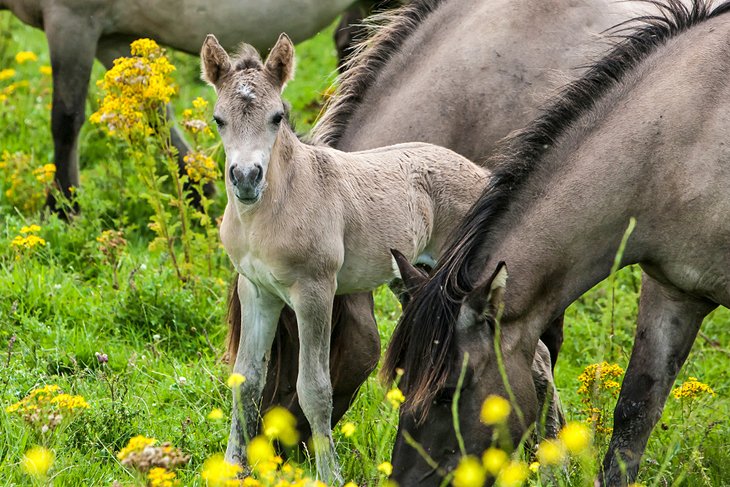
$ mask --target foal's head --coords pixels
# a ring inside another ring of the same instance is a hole
[[[294,47],[288,36],[282,34],[264,63],[253,46],[243,44],[237,57],[231,58],[213,35],[208,35],[202,47],[201,60],[204,79],[214,87],[218,96],[214,112],[214,118],[223,142],[226,155],[226,182],[229,198],[235,197],[242,207],[248,207],[257,203],[266,187],[267,173],[273,148],[286,113],[281,94],[286,84],[292,77],[294,69]]]
[[[441,485],[443,474],[456,467],[462,455],[454,428],[453,403],[456,392],[459,391],[458,418],[466,452],[478,456],[491,445],[492,429],[480,421],[480,412],[485,398],[491,394],[508,397],[496,365],[495,340],[495,317],[500,306],[507,278],[506,266],[501,262],[494,271],[481,280],[479,284],[456,305],[454,327],[446,341],[443,337],[435,338],[428,329],[429,323],[422,323],[422,329],[413,331],[406,337],[395,337],[391,340],[429,341],[432,352],[444,355],[445,373],[432,381],[420,382],[416,377],[428,377],[435,357],[422,354],[412,360],[407,356],[386,358],[385,373],[389,374],[396,367],[405,369],[400,383],[407,400],[401,409],[398,433],[394,447],[392,461],[394,468],[392,478],[401,485]],[[408,292],[418,294],[428,280],[401,255],[393,253]],[[520,400],[523,388],[534,389],[529,367],[524,375],[525,384],[510,384]],[[434,469],[411,445],[408,436],[417,442],[439,467]],[[507,426],[519,438],[522,425],[513,413],[508,419]],[[513,357],[505,356],[505,366],[509,368],[515,366]],[[464,369],[461,387],[458,382]],[[468,359],[464,367],[466,353]]]

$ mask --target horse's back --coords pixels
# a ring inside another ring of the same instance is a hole
[[[552,88],[556,88],[571,68],[584,62],[588,54],[598,51],[592,37],[627,17],[625,13],[615,15],[606,12],[623,11],[623,6],[610,7],[607,0],[556,1],[538,2],[527,0],[497,0],[489,2],[466,0],[446,1],[424,20],[422,24],[392,56],[370,85],[354,112],[338,143],[343,150],[357,150],[409,140],[425,141],[451,148],[471,159],[480,162],[489,155],[497,141],[535,116],[540,102]]]

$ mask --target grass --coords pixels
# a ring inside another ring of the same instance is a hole
[[[40,211],[15,210],[5,194],[11,183],[4,172],[0,185],[0,421],[0,485],[28,485],[29,479],[19,466],[24,451],[41,441],[57,454],[51,478],[54,485],[111,485],[115,480],[128,485],[135,480],[114,456],[132,436],[141,434],[172,442],[191,456],[190,464],[178,472],[182,485],[201,485],[200,471],[205,458],[226,448],[227,422],[206,419],[214,407],[229,415],[228,366],[220,362],[225,334],[223,320],[227,285],[233,270],[221,249],[211,254],[212,268],[196,263],[196,279],[183,285],[170,267],[170,254],[148,249],[154,236],[147,226],[152,211],[138,195],[142,187],[127,187],[135,180],[131,161],[120,159],[99,128],[86,123],[81,134],[82,187],[78,198],[84,210],[70,225]],[[729,311],[721,308],[708,318],[678,381],[694,376],[713,387],[717,395],[689,406],[671,398],[659,425],[650,439],[639,480],[647,485],[730,485],[728,401],[730,358],[727,347]],[[568,418],[583,419],[577,377],[586,365],[604,360],[627,366],[635,325],[641,272],[633,267],[618,272],[614,282],[602,282],[571,306],[566,313],[566,335],[556,380]],[[10,66],[18,71],[13,79],[0,82],[0,90],[17,80],[29,80],[29,86],[17,88],[8,103],[0,104],[0,151],[21,152],[30,169],[54,160],[49,127],[50,79],[38,73],[38,67],[49,63],[44,34],[24,26],[4,12],[0,16],[0,70]],[[373,376],[365,383],[345,420],[357,425],[354,435],[347,437],[336,427],[335,437],[345,476],[361,485],[376,485],[384,479],[376,466],[389,459],[398,415],[384,399],[385,391]],[[298,73],[285,92],[300,130],[308,129],[319,111],[322,95],[334,77],[335,53],[329,29],[297,47]],[[85,396],[91,408],[47,438],[40,438],[5,408],[42,384],[58,384],[67,392]],[[196,96],[214,101],[213,91],[199,80],[198,60],[187,55],[172,53],[180,92],[174,103],[178,117]],[[114,287],[113,266],[105,261],[96,240],[103,230],[123,227],[128,243],[117,264],[118,288]],[[383,345],[387,342],[401,310],[387,288],[376,291],[376,315]],[[20,258],[10,244],[21,226],[37,223],[48,245]],[[39,61],[16,65],[14,54],[26,50],[39,54]],[[226,201],[222,190],[210,207],[213,216],[219,215]],[[97,108],[98,93],[92,88],[87,105],[87,115]],[[97,63],[91,79],[103,77],[103,71]],[[96,352],[108,354],[108,364],[97,361]],[[221,165],[224,159],[219,149],[215,156]],[[597,446],[605,448],[605,438]]]

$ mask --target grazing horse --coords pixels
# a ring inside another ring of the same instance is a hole
[[[572,68],[598,52],[594,38],[604,30],[629,17],[632,5],[610,0],[489,0],[414,0],[406,6],[371,18],[372,35],[356,49],[311,137],[314,142],[349,151],[364,150],[401,142],[418,141],[442,145],[472,160],[492,164],[487,158],[493,151],[496,142],[511,131],[520,128],[536,116],[539,103],[569,75]],[[370,292],[335,296],[332,345],[332,376],[334,395],[333,423],[343,416],[358,389],[380,359],[380,342],[373,314],[373,300]],[[298,428],[306,438],[308,426],[296,404],[297,362],[284,360],[298,350],[296,317],[290,307],[284,306],[275,340],[263,404],[285,404],[298,416]],[[234,357],[240,334],[241,308],[234,282],[229,298],[229,357]],[[560,320],[542,337],[550,351],[553,364],[563,338]]]
[[[308,145],[298,139],[286,121],[281,92],[294,73],[294,45],[283,33],[264,63],[251,45],[243,45],[239,55],[231,59],[212,34],[207,37],[201,52],[202,73],[218,94],[214,115],[226,153],[226,186],[228,201],[220,228],[221,240],[239,275],[237,292],[242,304],[240,339],[233,370],[247,379],[234,393],[234,412],[226,456],[229,461],[245,463],[245,439],[257,434],[269,356],[282,308],[288,304],[296,313],[299,341],[297,390],[299,402],[311,428],[319,479],[341,482],[331,434],[332,391],[329,360],[334,295],[370,290],[398,276],[388,248],[402,248],[410,261],[434,264],[451,234],[486,185],[489,172],[448,149],[423,143],[410,143],[348,154],[325,146]]]
[[[225,46],[232,48],[244,36],[259,49],[268,49],[285,29],[296,42],[310,37],[326,26],[355,0],[266,0],[225,0],[213,2],[198,0],[150,0],[142,2],[130,2],[115,0],[0,0],[0,10],[8,9],[28,25],[44,30],[47,36],[53,73],[53,92],[51,126],[54,142],[54,159],[57,169],[55,177],[57,185],[68,197],[70,187],[79,185],[78,151],[78,135],[85,118],[85,104],[92,65],[95,57],[109,70],[117,57],[129,55],[129,43],[140,37],[151,37],[163,44],[191,54],[197,54],[201,41],[208,32],[214,32]],[[177,148],[181,167],[188,148],[179,131],[173,129],[172,141]]]
[[[480,336],[483,344],[475,354],[471,345],[469,370],[476,370],[461,396],[462,427],[469,453],[479,453],[489,445],[490,431],[472,411],[488,394],[505,394],[495,355],[495,325],[488,301],[500,289],[504,305],[501,320],[501,348],[509,382],[527,423],[537,415],[537,401],[529,370],[540,334],[567,306],[608,275],[631,216],[637,223],[627,242],[619,265],[639,264],[644,272],[635,342],[614,413],[614,428],[599,482],[605,485],[625,485],[635,478],[646,443],[705,316],[719,305],[730,306],[730,162],[730,147],[726,142],[730,117],[730,89],[726,81],[730,66],[730,1],[713,8],[703,0],[693,0],[688,6],[678,0],[652,1],[659,11],[636,19],[637,24],[620,25],[615,46],[579,79],[565,87],[533,122],[509,137],[493,158],[498,166],[486,190],[470,212],[428,282],[411,298],[387,351],[384,375],[393,378],[397,366],[406,370],[401,383],[408,401],[405,409],[426,419],[417,425],[413,415],[401,416],[401,429],[410,433],[446,470],[455,466],[454,438],[437,425],[452,421],[443,410],[429,408],[431,399],[458,373],[466,342]],[[409,486],[433,470],[399,439],[393,460],[395,481]],[[513,438],[520,438],[527,425],[512,415],[509,425]],[[487,311],[464,320],[464,303]],[[506,264],[510,280],[495,279]]]

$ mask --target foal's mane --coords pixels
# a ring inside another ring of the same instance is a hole
[[[405,370],[400,384],[407,397],[406,408],[424,419],[431,403],[456,366],[455,327],[454,323],[463,299],[474,287],[483,269],[479,264],[488,258],[489,243],[500,218],[506,214],[512,197],[540,167],[543,157],[568,129],[629,72],[668,40],[697,24],[730,10],[730,0],[724,2],[713,9],[709,0],[692,0],[688,6],[680,0],[641,0],[658,8],[657,15],[646,15],[621,23],[610,30],[615,42],[605,56],[589,66],[582,77],[568,84],[541,110],[541,114],[523,129],[515,132],[503,141],[493,158],[497,165],[489,184],[465,218],[428,282],[415,294],[403,314],[390,342],[381,374],[388,381],[395,379],[397,367]]]
[[[345,70],[338,78],[336,92],[325,104],[322,115],[313,129],[310,138],[317,144],[335,145],[341,137],[352,115],[364,98],[367,91],[372,85],[379,73],[408,38],[417,30],[424,20],[447,0],[414,0],[405,6],[369,17],[365,22],[365,26],[371,30],[371,34],[356,45],[350,58],[344,66]]]

